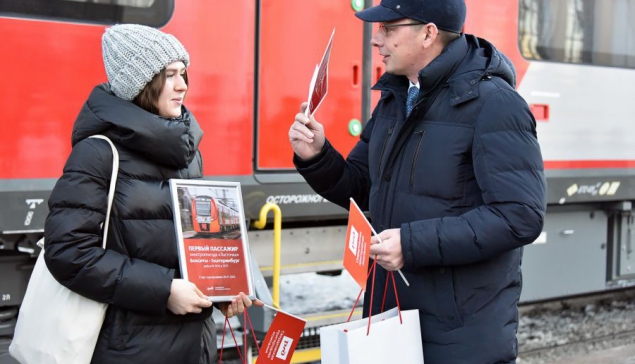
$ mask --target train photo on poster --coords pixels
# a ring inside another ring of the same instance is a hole
[[[202,195],[197,195],[192,198],[192,209],[191,213],[194,230],[199,233],[209,233],[209,234],[233,231],[239,228],[239,215],[237,209],[227,205],[223,202],[210,196]]]

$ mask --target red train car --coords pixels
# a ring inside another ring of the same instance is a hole
[[[240,228],[239,221],[240,217],[238,211],[234,208],[219,202],[216,206],[217,206],[217,210],[219,225],[219,231],[224,232],[234,231]]]
[[[215,232],[219,231],[218,215],[215,202],[210,196],[197,196],[192,199],[192,206],[191,210],[193,229],[198,233],[208,233],[213,232],[212,223],[215,223]]]
[[[0,259],[9,259],[13,265],[1,263],[0,305],[12,309],[20,304],[28,273],[14,253],[35,251],[34,243],[42,235],[48,197],[70,151],[71,128],[78,111],[94,85],[106,80],[101,54],[101,37],[106,27],[116,23],[139,23],[158,27],[180,39],[191,55],[187,103],[206,133],[201,145],[206,179],[240,182],[246,219],[258,219],[261,207],[268,201],[280,205],[284,223],[283,272],[341,269],[341,245],[344,239],[346,211],[317,196],[293,168],[287,132],[300,103],[306,100],[310,78],[334,27],[335,31],[329,69],[329,92],[315,117],[325,125],[329,141],[345,155],[358,142],[359,124],[365,121],[380,95],[369,90],[385,70],[376,50],[367,45],[374,28],[355,19],[354,12],[380,2],[376,0],[25,0],[0,0],[0,79],[2,85],[0,139]],[[469,12],[464,30],[492,41],[516,66],[518,91],[530,105],[538,121],[538,134],[547,170],[549,207],[543,236],[525,251],[523,300],[533,300],[600,290],[635,281],[635,256],[632,252],[633,206],[635,199],[635,104],[629,91],[635,83],[635,0],[466,0]],[[250,243],[260,263],[271,261],[271,242],[266,234],[250,236]]]
[[[332,30],[336,28],[329,73],[330,90],[317,115],[332,132],[331,142],[344,152],[350,150],[358,138],[347,126],[362,119],[362,43],[363,27],[354,18],[355,7],[349,1],[333,0],[310,1],[270,0],[221,1],[217,0],[34,0],[16,1],[0,0],[0,32],[6,40],[0,44],[0,53],[13,55],[0,61],[3,68],[2,83],[7,89],[0,102],[4,117],[0,127],[0,228],[2,242],[9,248],[33,249],[37,235],[41,234],[47,212],[47,199],[70,151],[70,134],[75,117],[92,88],[106,79],[101,53],[101,37],[105,28],[115,23],[139,23],[158,27],[180,39],[190,54],[192,62],[188,70],[190,85],[186,102],[206,133],[200,146],[204,159],[205,178],[241,182],[246,218],[256,219],[263,204],[269,201],[279,203],[287,220],[307,220],[322,216],[345,216],[345,211],[319,198],[293,171],[287,131],[299,104],[307,97],[309,82],[316,63],[320,60]]]
[[[237,210],[224,204],[215,198],[208,196],[199,195],[192,198],[192,209],[191,209],[193,228],[197,233],[203,233],[214,234],[233,231],[239,228],[239,214]]]

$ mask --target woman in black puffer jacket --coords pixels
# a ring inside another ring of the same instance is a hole
[[[88,298],[109,304],[107,312],[92,359],[93,364],[182,363],[212,363],[216,361],[216,345],[211,303],[193,284],[180,278],[176,239],[168,180],[172,178],[202,178],[202,159],[198,149],[203,133],[194,117],[183,105],[188,86],[186,69],[189,64],[189,55],[177,39],[154,28],[129,24],[114,26],[106,30],[102,40],[103,57],[109,83],[96,86],[80,112],[73,129],[71,154],[49,200],[49,212],[45,227],[46,248],[45,259],[51,273],[61,284]],[[102,249],[101,228],[105,218],[113,155],[109,145],[104,140],[87,138],[96,134],[105,135],[113,141],[120,155],[120,165],[111,217],[106,251]],[[223,313],[231,317],[253,303],[245,296],[241,295],[231,303],[219,304]]]

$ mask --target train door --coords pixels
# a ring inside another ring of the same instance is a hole
[[[635,215],[633,209],[632,201],[628,202],[624,202],[614,205],[615,209],[611,212],[609,220],[608,245],[608,262],[607,279],[613,282],[618,286],[626,282],[635,280],[635,255],[633,249],[635,243],[634,239],[635,231]]]
[[[255,1],[177,0],[174,15],[170,22],[163,30],[174,35],[183,42],[190,54],[191,62],[188,72],[191,76],[188,98],[186,103],[192,110],[205,134],[199,148],[203,156],[204,174],[209,178],[226,178],[233,180],[252,174],[252,164],[254,84],[254,63]]]
[[[360,98],[362,75],[362,24],[354,16],[359,1],[323,0],[306,1],[284,0],[261,0],[258,33],[259,48],[257,132],[255,168],[258,172],[291,170],[293,153],[288,140],[288,130],[301,103],[308,99],[309,83],[315,67],[319,63],[332,31],[335,27],[335,32],[329,66],[329,82],[328,95],[314,116],[324,125],[330,142],[346,155],[358,140],[361,112]]]

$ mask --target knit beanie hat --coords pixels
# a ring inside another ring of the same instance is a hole
[[[178,61],[183,61],[185,66],[189,66],[189,55],[183,46],[174,36],[162,32],[152,27],[134,24],[122,24],[107,28],[102,37],[102,49],[103,59],[107,76],[111,89],[116,96],[129,101],[133,100],[153,78],[158,73],[171,63]]]

